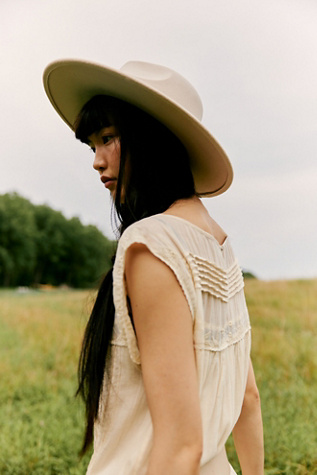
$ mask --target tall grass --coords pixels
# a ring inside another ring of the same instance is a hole
[[[88,457],[80,461],[77,455],[80,447],[83,429],[83,408],[79,401],[74,398],[76,387],[76,366],[84,327],[88,311],[89,303],[87,292],[68,292],[36,293],[21,295],[11,292],[1,292],[0,297],[0,408],[1,427],[0,434],[0,473],[16,475],[29,474],[80,474],[85,473]]]
[[[253,331],[252,338],[252,357],[261,397],[265,436],[266,462],[266,474],[293,474],[298,475],[317,474],[317,351],[317,280],[304,281],[263,282],[254,280],[246,282],[246,294]],[[231,441],[228,450],[238,468]]]
[[[83,331],[92,301],[93,294],[81,291],[19,294],[13,291],[1,291],[0,296],[0,473],[6,475],[84,474],[89,460],[89,454],[80,461],[78,455],[84,427],[83,408],[81,402],[75,399],[77,362]],[[253,331],[252,355],[261,397],[265,434],[266,456],[266,474],[317,474],[317,298],[317,281],[265,282],[251,280],[246,282],[246,292]],[[229,457],[238,473],[240,473],[231,438],[228,443]]]

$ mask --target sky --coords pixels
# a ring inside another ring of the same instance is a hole
[[[86,224],[93,224],[113,239],[109,197],[92,166],[93,154],[76,140],[49,103],[42,85],[42,73],[48,63],[61,58],[85,59],[118,68],[130,60],[142,60],[164,65],[176,70],[190,81],[200,94],[204,107],[203,123],[220,143],[231,160],[235,175],[231,188],[221,196],[203,200],[210,214],[228,233],[240,265],[262,279],[269,280],[317,277],[317,27],[317,3],[313,0],[193,0],[132,0],[0,0],[0,121],[1,129],[0,152],[0,194],[14,191],[36,203],[45,203],[69,217],[77,216]],[[162,174],[167,165],[162,156]]]

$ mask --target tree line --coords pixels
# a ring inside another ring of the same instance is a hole
[[[16,193],[8,193],[0,196],[0,287],[27,286],[41,284],[48,284],[56,286],[63,284],[76,288],[94,287],[99,281],[101,276],[107,271],[111,264],[111,258],[115,249],[115,243],[104,236],[100,230],[93,225],[84,226],[78,218],[67,219],[62,213],[53,209],[46,205],[34,205],[28,200]]]

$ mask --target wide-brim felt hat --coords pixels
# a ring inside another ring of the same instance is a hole
[[[77,60],[59,60],[48,65],[44,72],[43,79],[45,90],[53,106],[64,121],[73,131],[76,119],[83,106],[93,97],[100,94],[112,96],[128,102],[143,110],[167,126],[181,141],[188,151],[197,194],[203,196],[214,196],[219,195],[228,189],[232,182],[233,176],[232,167],[226,153],[206,128],[201,123],[203,109],[199,95],[191,84],[181,75],[166,67],[150,63],[138,61],[131,61],[127,63],[119,70],[89,62]]]

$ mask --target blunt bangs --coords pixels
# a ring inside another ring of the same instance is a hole
[[[80,112],[74,125],[75,133],[76,138],[87,145],[88,142],[88,137],[106,127],[114,125],[114,120],[110,111],[111,109],[112,98],[104,95],[96,95],[85,104]]]

